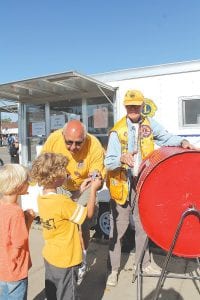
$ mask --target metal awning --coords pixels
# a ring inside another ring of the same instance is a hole
[[[109,102],[113,102],[113,100],[116,88],[113,87],[96,80],[91,77],[83,75],[73,71],[63,73],[30,79],[14,82],[3,84],[0,85],[0,100],[6,99],[12,101],[16,101],[22,103],[27,103],[40,104],[50,102],[69,100],[84,98],[102,97],[103,94],[107,98]]]

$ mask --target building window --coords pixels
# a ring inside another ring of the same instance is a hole
[[[88,128],[88,132],[95,135],[100,141],[105,149],[106,149],[108,141],[108,134],[114,123],[113,114],[113,108],[111,104],[104,98],[94,98],[92,99],[88,99],[87,104],[87,110]]]
[[[81,121],[85,120],[85,124],[88,130],[88,132],[96,136],[100,141],[105,148],[107,147],[108,139],[108,133],[110,129],[113,125],[113,108],[111,104],[103,97],[95,97],[97,98],[87,99],[84,105],[83,104],[82,99],[74,99],[71,101],[58,101],[50,103],[51,131],[53,131],[64,126],[65,123],[72,119],[77,119]],[[82,117],[84,113],[85,117]]]
[[[64,126],[66,122],[70,121],[72,119],[76,119],[82,121],[82,100],[80,99],[74,99],[71,101],[58,101],[51,103],[50,104],[50,120],[51,132],[58,129],[63,127]]]
[[[184,127],[199,127],[200,125],[200,96],[198,97],[185,97],[180,99],[181,110],[181,125]]]

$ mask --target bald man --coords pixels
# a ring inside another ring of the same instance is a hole
[[[104,150],[101,144],[97,138],[86,131],[84,124],[77,120],[72,120],[65,124],[64,128],[57,130],[50,135],[42,148],[42,152],[47,152],[60,153],[66,156],[69,162],[67,166],[67,172],[69,176],[66,183],[58,192],[67,194],[75,201],[79,202],[81,205],[86,206],[90,190],[89,188],[82,192],[82,186],[85,186],[85,183],[90,182],[92,175],[101,176],[103,181],[105,175],[104,164]],[[83,250],[83,265],[80,269],[78,283],[81,282],[86,270],[86,251],[89,245],[90,233],[90,228],[95,224],[97,215],[91,221],[87,221],[82,225],[81,232],[81,242]]]

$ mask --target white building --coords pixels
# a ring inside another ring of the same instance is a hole
[[[116,93],[115,110],[115,119],[120,119],[125,112],[122,100],[126,91],[129,89],[137,89],[143,92],[146,97],[153,100],[157,107],[155,115],[156,120],[164,126],[171,132],[182,136],[186,136],[195,143],[200,143],[200,61],[192,61],[190,62],[178,63],[147,67],[124,70],[95,75],[94,78],[104,82],[114,87],[117,87]]]
[[[89,132],[97,136],[106,147],[109,130],[117,120],[125,114],[125,110],[123,106],[123,99],[125,92],[129,89],[137,89],[143,92],[144,96],[154,101],[158,109],[155,114],[155,118],[171,132],[186,137],[194,143],[200,144],[200,60],[193,61],[130,69],[86,76],[74,71],[14,82],[0,85],[0,99],[4,99],[18,101],[19,105],[19,135],[21,154],[21,162],[26,165],[29,165],[36,155],[36,148],[43,143],[51,131],[61,127],[72,118],[78,118],[84,122]]]

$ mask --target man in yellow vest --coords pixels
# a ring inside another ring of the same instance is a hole
[[[50,152],[62,154],[68,158],[67,172],[69,175],[65,185],[59,189],[59,193],[63,193],[68,194],[71,199],[86,207],[89,196],[90,189],[88,188],[82,192],[81,187],[87,183],[89,187],[92,176],[102,177],[102,182],[105,175],[103,160],[104,160],[104,150],[98,139],[94,136],[86,132],[86,129],[83,123],[78,120],[72,120],[65,124],[64,128],[56,130],[56,131],[50,134],[42,149],[42,152]],[[96,213],[92,221],[87,221],[81,226],[80,230],[81,234],[80,234],[83,251],[83,262],[82,266],[79,270],[78,284],[80,284],[86,272],[87,267],[86,264],[86,252],[88,247],[90,236],[90,227],[95,225],[98,210],[96,208]]]
[[[105,160],[104,162],[107,170],[107,185],[109,189],[111,197],[110,206],[110,224],[109,247],[109,255],[111,266],[111,272],[107,280],[107,285],[114,286],[117,284],[121,258],[121,241],[126,231],[130,221],[130,217],[133,216],[135,231],[135,243],[136,247],[135,256],[135,270],[142,252],[146,238],[146,234],[143,229],[139,217],[137,201],[134,203],[136,198],[134,181],[136,182],[139,166],[142,160],[154,150],[154,140],[160,146],[180,146],[192,149],[194,148],[188,141],[178,136],[173,135],[169,133],[158,123],[154,120],[143,116],[142,112],[144,105],[145,98],[141,92],[137,90],[128,90],[124,98],[124,104],[127,112],[126,116],[117,122],[111,130]],[[153,268],[150,259],[149,249],[146,249],[142,265],[142,272],[148,274],[159,274],[160,270]]]

